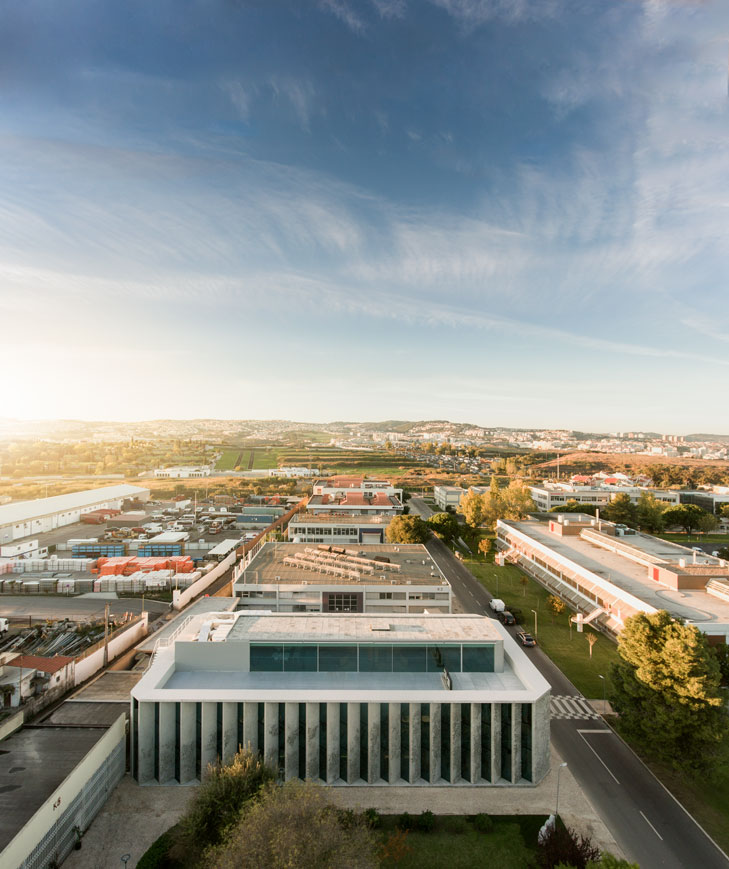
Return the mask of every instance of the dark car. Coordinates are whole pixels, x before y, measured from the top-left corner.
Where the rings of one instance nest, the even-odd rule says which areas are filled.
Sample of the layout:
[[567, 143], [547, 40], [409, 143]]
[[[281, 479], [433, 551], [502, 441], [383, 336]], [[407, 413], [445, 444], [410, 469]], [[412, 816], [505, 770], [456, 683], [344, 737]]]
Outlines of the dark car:
[[529, 634], [523, 631], [519, 631], [517, 634], [517, 638], [521, 643], [522, 645], [531, 647], [532, 646], [536, 646], [537, 644], [536, 640]]
[[514, 625], [516, 622], [514, 615], [508, 610], [504, 610], [500, 612], [499, 611], [498, 616], [499, 620], [505, 625]]

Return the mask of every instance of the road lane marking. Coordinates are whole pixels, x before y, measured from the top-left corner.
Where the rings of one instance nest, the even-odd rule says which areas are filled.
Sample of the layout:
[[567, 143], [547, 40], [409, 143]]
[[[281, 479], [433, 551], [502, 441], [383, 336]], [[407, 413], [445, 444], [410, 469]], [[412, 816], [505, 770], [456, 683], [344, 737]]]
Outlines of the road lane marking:
[[589, 749], [593, 752], [596, 757], [616, 783], [617, 785], [621, 784], [612, 772], [596, 751], [585, 738], [580, 730], [577, 730], [578, 733], [581, 737]]
[[663, 838], [658, 832], [654, 826], [645, 815], [642, 810], [638, 810], [643, 818], [662, 842]]
[[609, 729], [579, 729], [578, 732], [582, 734], [582, 733], [595, 734], [608, 733], [612, 733], [613, 731]]

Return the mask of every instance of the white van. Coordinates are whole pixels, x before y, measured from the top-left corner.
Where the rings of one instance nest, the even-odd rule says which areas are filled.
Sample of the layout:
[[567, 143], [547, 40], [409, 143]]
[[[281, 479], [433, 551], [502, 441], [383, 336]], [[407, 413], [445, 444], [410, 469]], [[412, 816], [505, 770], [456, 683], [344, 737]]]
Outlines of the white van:
[[505, 609], [505, 604], [503, 600], [494, 598], [489, 601], [489, 606], [493, 612], [503, 612]]

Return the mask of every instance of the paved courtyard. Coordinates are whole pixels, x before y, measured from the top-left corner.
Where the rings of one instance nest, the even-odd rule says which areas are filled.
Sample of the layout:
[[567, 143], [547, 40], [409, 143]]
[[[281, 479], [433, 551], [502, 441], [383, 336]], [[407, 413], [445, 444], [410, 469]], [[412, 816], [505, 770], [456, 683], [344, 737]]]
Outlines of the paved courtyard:
[[[64, 863], [64, 869], [100, 869], [121, 866], [121, 855], [131, 854], [128, 866], [132, 869], [145, 851], [163, 832], [178, 821], [194, 791], [191, 787], [138, 786], [127, 774], [84, 836], [82, 849], [71, 854]], [[373, 807], [384, 813], [418, 813], [428, 808], [436, 814], [549, 814], [555, 811], [557, 771], [561, 759], [552, 749], [552, 770], [542, 782], [535, 788], [498, 787], [336, 787], [329, 790], [330, 800], [338, 806], [359, 809]], [[597, 815], [567, 768], [563, 768], [560, 777], [559, 811], [566, 824], [591, 837], [600, 848], [622, 856], [610, 833]]]

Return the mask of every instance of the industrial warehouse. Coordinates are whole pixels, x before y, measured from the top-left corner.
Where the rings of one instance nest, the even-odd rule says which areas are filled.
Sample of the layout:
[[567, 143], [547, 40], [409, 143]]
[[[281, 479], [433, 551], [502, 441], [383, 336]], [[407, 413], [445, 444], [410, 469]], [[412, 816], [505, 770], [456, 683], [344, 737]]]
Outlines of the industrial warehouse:
[[231, 760], [239, 745], [248, 745], [288, 779], [305, 778], [336, 785], [536, 785], [549, 769], [549, 685], [506, 631], [494, 620], [479, 615], [399, 616], [235, 613], [223, 612], [193, 616], [159, 646], [150, 667], [132, 691], [133, 773], [140, 783], [182, 784], [199, 780], [210, 762]]
[[589, 623], [615, 636], [622, 630], [626, 618], [639, 612], [652, 613], [663, 609], [687, 623], [696, 625], [712, 642], [723, 643], [729, 641], [729, 565], [722, 559], [583, 514], [555, 514], [547, 520], [532, 519], [523, 521], [498, 520], [497, 527], [498, 562], [508, 561], [516, 564], [569, 603], [577, 612], [575, 619], [579, 628]]
[[241, 564], [234, 578], [234, 594], [240, 597], [240, 607], [286, 612], [360, 613], [364, 612], [447, 613], [451, 611], [451, 587], [423, 544], [341, 547], [287, 543], [267, 543], [260, 546], [247, 564]]
[[101, 509], [121, 510], [124, 502], [130, 500], [146, 502], [150, 496], [150, 491], [145, 488], [128, 485], [116, 485], [29, 501], [13, 502], [0, 506], [0, 544], [6, 544], [31, 535], [43, 533], [80, 521], [82, 515]]

